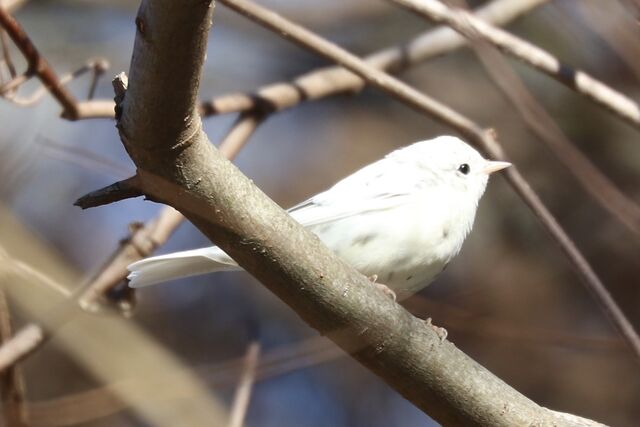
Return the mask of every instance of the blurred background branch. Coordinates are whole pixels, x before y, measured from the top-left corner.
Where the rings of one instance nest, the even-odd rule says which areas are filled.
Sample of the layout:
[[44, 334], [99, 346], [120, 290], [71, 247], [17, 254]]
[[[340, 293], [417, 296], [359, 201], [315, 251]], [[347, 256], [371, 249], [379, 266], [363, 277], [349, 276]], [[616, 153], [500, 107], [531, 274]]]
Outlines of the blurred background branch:
[[464, 10], [451, 8], [436, 0], [391, 0], [437, 23], [445, 23], [469, 38], [478, 38], [495, 46], [504, 52], [547, 74], [558, 81], [586, 96], [592, 101], [611, 111], [635, 126], [640, 127], [640, 108], [636, 102], [582, 71], [576, 70], [569, 66], [560, 62], [556, 57], [534, 45], [523, 40], [505, 31], [490, 25]]
[[[367, 64], [391, 72], [405, 71], [408, 81], [480, 122], [495, 125], [507, 150], [549, 205], [547, 209], [519, 176], [511, 177], [540, 216], [552, 210], [585, 251], [593, 266], [582, 264], [583, 278], [598, 269], [635, 323], [638, 293], [632, 285], [638, 271], [630, 254], [637, 253], [637, 238], [630, 239], [580, 197], [562, 177], [573, 173], [599, 204], [630, 230], [636, 229], [637, 151], [624, 143], [638, 138], [613, 120], [608, 121], [563, 89], [548, 85], [523, 68], [514, 68], [535, 94], [525, 97], [507, 73], [498, 79], [517, 109], [501, 102], [490, 82], [485, 83], [466, 52], [443, 58], [443, 54], [465, 45], [466, 39], [445, 26], [422, 32], [423, 24], [381, 5], [355, 3], [338, 7], [323, 5], [323, 13], [296, 12], [307, 26], [315, 26], [353, 51], [376, 52], [366, 57]], [[428, 291], [430, 302], [418, 295], [406, 304], [420, 315], [435, 317], [455, 335], [456, 342], [540, 402], [610, 421], [615, 425], [636, 425], [632, 402], [637, 401], [638, 385], [629, 374], [629, 357], [618, 340], [603, 331], [591, 307], [573, 287], [555, 250], [539, 239], [526, 214], [497, 183], [490, 190], [474, 234], [458, 262]], [[394, 146], [443, 132], [436, 124], [397, 111], [382, 97], [364, 90], [364, 80], [341, 67], [318, 67], [318, 61], [271, 41], [266, 51], [262, 33], [226, 16], [216, 24], [223, 37], [214, 37], [210, 58], [227, 57], [228, 65], [211, 58], [204, 75], [212, 101], [201, 103], [201, 111], [210, 117], [209, 132], [230, 127], [239, 133], [256, 129], [250, 117], [288, 108], [336, 94], [363, 93], [359, 97], [303, 107], [269, 121], [255, 137], [257, 144], [240, 159], [240, 166], [255, 173], [256, 180], [289, 203], [318, 190], [356, 166], [377, 157]], [[169, 207], [155, 214], [135, 202], [106, 212], [118, 222], [94, 213], [80, 217], [56, 205], [84, 190], [67, 185], [75, 194], [32, 196], [34, 184], [47, 189], [57, 181], [41, 177], [28, 180], [1, 180], [0, 193], [13, 181], [24, 195], [2, 198], [74, 261], [93, 264], [111, 252], [117, 236], [131, 218], [150, 218], [130, 227], [132, 238], [146, 228], [155, 238], [120, 243], [115, 254], [130, 248], [129, 258], [110, 258], [59, 304], [49, 300], [47, 331], [29, 315], [18, 310], [18, 332], [9, 347], [0, 347], [0, 364], [8, 366], [30, 354], [24, 365], [31, 399], [39, 403], [28, 407], [33, 425], [67, 425], [109, 415], [120, 425], [137, 422], [114, 414], [133, 406], [109, 393], [91, 401], [91, 390], [73, 406], [62, 406], [42, 393], [42, 384], [54, 384], [61, 375], [33, 376], [34, 367], [66, 358], [41, 345], [84, 318], [72, 309], [76, 299], [95, 312], [114, 305], [129, 317], [136, 299], [123, 281], [126, 263], [141, 258], [167, 243], [171, 249], [191, 235], [188, 246], [205, 244], [187, 227], [174, 234], [183, 217]], [[149, 331], [161, 337], [191, 365], [199, 357], [245, 352], [247, 342], [237, 330], [227, 336], [229, 309], [244, 317], [259, 316], [268, 327], [259, 334], [267, 342], [276, 330], [297, 336], [297, 321], [258, 288], [226, 287], [228, 279], [216, 277], [217, 286], [162, 287], [147, 294], [138, 314]], [[635, 72], [638, 29], [632, 2], [607, 4], [604, 12], [598, 1], [557, 1], [534, 13], [513, 29], [526, 40], [611, 83], [632, 99], [637, 93], [637, 80], [627, 75]], [[73, 132], [55, 133], [64, 123], [48, 122], [46, 134], [33, 138], [43, 151], [30, 149], [26, 130], [42, 128], [32, 114], [18, 137], [13, 136], [11, 109], [0, 111], [0, 174], [34, 169], [35, 152], [51, 155], [37, 166], [53, 164], [57, 179], [79, 172], [68, 165], [80, 166], [84, 181], [95, 182], [95, 172], [129, 176], [121, 161], [109, 163], [112, 129], [92, 124], [91, 139], [74, 142]], [[75, 94], [71, 77], [92, 70], [89, 101], [76, 101], [82, 118], [113, 117], [113, 103], [96, 77], [101, 73], [85, 58], [106, 56], [121, 70], [122, 40], [106, 42], [99, 23], [86, 32], [90, 54], [73, 35], [61, 50], [52, 40], [73, 33], [79, 23], [110, 22], [108, 34], [114, 34], [114, 14], [94, 22], [90, 13], [54, 29], [31, 21], [49, 6], [29, 4], [20, 11], [25, 27], [56, 69], [70, 69], [86, 61], [87, 66], [58, 80]], [[298, 403], [279, 410], [290, 415], [304, 402], [312, 402], [308, 408], [330, 405], [321, 387], [343, 387], [353, 379], [355, 393], [332, 391], [332, 408], [349, 406], [350, 420], [304, 415], [304, 422], [348, 426], [363, 418], [366, 426], [409, 423], [411, 408], [398, 409], [385, 387], [375, 408], [359, 410], [363, 400], [372, 401], [371, 379], [344, 359], [325, 369], [297, 358], [295, 351], [284, 348], [303, 369], [296, 378], [315, 372], [322, 373], [288, 396], [282, 388], [277, 391]], [[548, 1], [496, 0], [479, 5], [476, 16], [500, 26]], [[22, 60], [1, 30], [0, 86], [17, 77]], [[269, 422], [261, 409], [273, 391], [271, 384], [285, 384], [292, 375], [273, 378], [257, 389], [247, 419]], [[34, 109], [53, 116], [41, 86], [29, 81], [34, 102], [9, 90], [6, 101], [26, 102]], [[562, 170], [533, 150], [534, 142], [519, 124], [524, 121], [563, 160]], [[552, 216], [547, 226], [578, 265], [585, 260]], [[246, 111], [235, 126], [216, 114]], [[336, 349], [326, 345], [309, 349], [319, 360]], [[5, 229], [2, 242], [20, 242], [7, 223], [0, 223]], [[196, 338], [208, 313], [215, 313], [202, 340]], [[118, 46], [105, 56], [94, 41]], [[287, 190], [273, 181], [275, 176], [298, 185]], [[253, 35], [250, 43], [234, 44], [240, 33]], [[38, 209], [49, 217], [44, 223], [29, 210]], [[87, 10], [70, 2], [58, 10]], [[45, 258], [29, 252], [28, 257], [40, 265]], [[14, 10], [25, 2], [2, 1]], [[234, 61], [244, 56], [250, 59], [245, 68]], [[75, 391], [66, 384], [55, 396]], [[312, 139], [323, 146], [321, 151], [305, 142]], [[538, 365], [553, 376], [534, 374]], [[514, 359], [533, 367], [523, 372]], [[171, 333], [180, 330], [192, 331], [181, 338]], [[273, 68], [281, 52], [288, 58]], [[517, 289], [511, 286], [513, 276], [520, 278]], [[244, 79], [250, 73], [261, 76], [255, 80]], [[473, 282], [462, 292], [455, 287]], [[314, 396], [304, 401], [301, 390]], [[75, 372], [68, 378], [81, 378], [83, 373]], [[30, 209], [19, 202], [28, 197]], [[229, 296], [237, 299], [227, 310]], [[57, 23], [68, 19], [56, 13]], [[213, 86], [206, 75], [217, 76]], [[260, 87], [252, 95], [246, 87]], [[335, 378], [336, 371], [351, 375]], [[379, 51], [379, 45], [396, 45]], [[67, 222], [79, 231], [69, 232]], [[337, 104], [340, 114], [331, 114]]]
[[[269, 28], [278, 34], [338, 63], [356, 73], [371, 85], [385, 92], [418, 111], [429, 115], [455, 129], [491, 158], [498, 160], [507, 160], [503, 150], [492, 131], [484, 130], [468, 118], [385, 73], [369, 66], [363, 61], [348, 52], [303, 28], [292, 23], [250, 1], [242, 0], [219, 0], [224, 4]], [[505, 172], [509, 182], [562, 248], [587, 287], [602, 306], [609, 318], [625, 338], [640, 361], [640, 339], [633, 325], [613, 298], [586, 259], [530, 186], [514, 165]]]

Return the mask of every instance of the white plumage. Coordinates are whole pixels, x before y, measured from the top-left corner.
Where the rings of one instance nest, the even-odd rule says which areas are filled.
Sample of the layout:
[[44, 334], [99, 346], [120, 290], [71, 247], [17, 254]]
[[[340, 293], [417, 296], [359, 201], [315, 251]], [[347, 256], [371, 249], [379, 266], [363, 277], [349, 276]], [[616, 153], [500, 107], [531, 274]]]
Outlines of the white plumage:
[[[457, 137], [443, 136], [431, 140], [419, 142], [398, 150], [344, 178], [329, 189], [288, 210], [293, 218], [316, 234], [327, 246], [365, 275], [378, 277], [377, 282], [387, 285], [402, 298], [410, 295], [430, 283], [433, 279], [459, 251], [473, 224], [478, 203], [486, 187], [489, 173], [508, 167], [509, 163], [484, 160], [478, 152]], [[218, 271], [240, 269], [235, 262], [218, 247], [214, 246], [143, 259], [130, 265], [130, 287], [141, 287], [173, 279]]]

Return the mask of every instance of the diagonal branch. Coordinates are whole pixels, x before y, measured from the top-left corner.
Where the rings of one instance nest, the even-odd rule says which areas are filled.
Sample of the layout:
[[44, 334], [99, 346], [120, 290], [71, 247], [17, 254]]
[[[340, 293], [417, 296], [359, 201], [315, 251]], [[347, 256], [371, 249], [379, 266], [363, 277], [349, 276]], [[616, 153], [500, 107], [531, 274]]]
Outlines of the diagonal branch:
[[[319, 69], [298, 78], [293, 83], [280, 83], [267, 86], [259, 90], [255, 96], [242, 94], [223, 96], [212, 101], [201, 103], [199, 111], [209, 114], [239, 111], [243, 113], [220, 146], [220, 150], [229, 158], [233, 158], [237, 152], [234, 147], [245, 143], [264, 117], [257, 105], [269, 104], [271, 109], [281, 110], [295, 106], [304, 99], [310, 100], [338, 94], [342, 92], [360, 90], [365, 82], [358, 76], [339, 66], [333, 66]], [[80, 299], [81, 304], [85, 309], [98, 310], [97, 301], [122, 281], [127, 275], [126, 265], [151, 254], [156, 248], [164, 243], [184, 218], [176, 211], [168, 207], [162, 210], [160, 214], [142, 227], [136, 227], [124, 246], [118, 249], [119, 254], [128, 253], [124, 260], [120, 255], [113, 254], [109, 265], [105, 267]], [[440, 27], [420, 35], [400, 46], [384, 49], [368, 57], [367, 62], [378, 68], [399, 71], [417, 63], [460, 47], [466, 43], [466, 39], [447, 27]], [[505, 24], [531, 9], [544, 3], [549, 0], [496, 0], [478, 9], [476, 13], [480, 17], [496, 24]], [[136, 245], [139, 250], [132, 250], [132, 242], [138, 241], [143, 242], [148, 239], [136, 237], [152, 229], [158, 231], [154, 234], [153, 245]], [[113, 106], [103, 100], [80, 104], [86, 106], [102, 102], [109, 117], [113, 117]], [[123, 308], [128, 309], [129, 304], [123, 301]], [[305, 97], [301, 97], [301, 89], [305, 93]]]
[[[257, 109], [274, 110], [278, 111], [293, 107], [304, 101], [317, 100], [328, 96], [361, 91], [366, 82], [356, 74], [338, 65], [318, 69], [304, 74], [296, 78], [291, 82], [280, 82], [263, 86], [251, 94], [240, 93], [223, 95], [201, 104], [200, 111], [204, 116]], [[425, 32], [402, 44], [384, 49], [365, 57], [366, 63], [375, 68], [395, 73], [401, 72], [412, 66], [462, 47], [467, 44], [466, 38], [447, 27], [440, 27]], [[476, 17], [498, 25], [506, 24], [532, 9], [548, 2], [548, 0], [495, 0], [475, 10]]]
[[[13, 366], [0, 374], [0, 394], [2, 401], [3, 412], [5, 425], [12, 427], [25, 427], [29, 425], [29, 416], [26, 403], [25, 392], [25, 385], [20, 366]], [[4, 288], [0, 288], [0, 342], [5, 343], [12, 338], [13, 329], [9, 305]]]
[[587, 192], [609, 213], [638, 237], [640, 237], [640, 208], [632, 199], [628, 197], [570, 141], [554, 120], [538, 102], [500, 53], [489, 45], [479, 43], [475, 48], [478, 57], [494, 83], [516, 109], [529, 128], [556, 156], [565, 166], [568, 171], [576, 178], [583, 188]]
[[[169, 206], [165, 206], [157, 216], [143, 224], [135, 223], [130, 226], [130, 234], [114, 252], [102, 268], [77, 295], [78, 302], [84, 310], [95, 312], [101, 308], [100, 304], [109, 293], [125, 281], [128, 264], [150, 255], [160, 244], [164, 243], [184, 220], [184, 215]], [[0, 347], [0, 373], [32, 354], [49, 339], [49, 335], [40, 324], [30, 323], [22, 328], [9, 340]], [[221, 143], [219, 149], [222, 154], [229, 159], [233, 159], [244, 146], [255, 129], [265, 119], [264, 115], [247, 113], [241, 115]], [[57, 309], [52, 317], [56, 320], [51, 322], [60, 325], [71, 319], [70, 314], [76, 306], [75, 297]], [[128, 314], [132, 308], [131, 296], [127, 294], [119, 297], [117, 301], [118, 307], [123, 313]]]
[[543, 72], [561, 83], [583, 95], [602, 107], [612, 112], [637, 128], [640, 128], [640, 106], [633, 100], [584, 72], [573, 68], [560, 62], [557, 58], [544, 50], [508, 32], [484, 22], [463, 9], [449, 7], [436, 0], [391, 0], [434, 22], [447, 24], [454, 29], [469, 38], [477, 38], [495, 46], [507, 54], [520, 60], [538, 70]]
[[0, 7], [0, 27], [4, 28], [10, 37], [23, 54], [27, 61], [28, 65], [26, 76], [36, 75], [63, 108], [63, 116], [72, 120], [77, 119], [78, 115], [77, 101], [62, 85], [55, 73], [46, 60], [38, 51], [24, 30], [19, 24], [7, 11], [4, 7]]
[[244, 362], [241, 376], [234, 396], [233, 403], [230, 413], [228, 427], [243, 427], [251, 397], [252, 390], [256, 377], [260, 353], [260, 345], [256, 342], [252, 342], [248, 347]]
[[[246, 0], [220, 0], [220, 2], [279, 34], [349, 69], [360, 76], [371, 85], [382, 90], [416, 110], [435, 118], [459, 131], [489, 156], [500, 160], [504, 158], [503, 150], [491, 132], [487, 132], [466, 117], [416, 90], [386, 73], [368, 66], [365, 62], [341, 48], [303, 28], [256, 4]], [[640, 339], [635, 329], [588, 262], [527, 182], [515, 167], [510, 167], [505, 174], [508, 181], [553, 237], [570, 260], [586, 286], [627, 341], [637, 357], [640, 358]]]
[[[163, 208], [157, 216], [143, 224], [132, 226], [131, 233], [111, 256], [109, 261], [86, 287], [79, 298], [80, 305], [87, 310], [96, 312], [99, 308], [99, 301], [105, 297], [108, 293], [125, 280], [128, 273], [127, 266], [136, 261], [151, 255], [160, 245], [164, 244], [185, 218], [182, 214], [169, 206]], [[218, 149], [228, 160], [233, 160], [245, 145], [258, 126], [265, 120], [266, 116], [260, 113], [243, 113], [238, 118], [220, 144]], [[118, 302], [125, 311], [130, 308], [130, 304], [124, 300]]]
[[[199, 109], [200, 113], [205, 116], [227, 113], [253, 111], [257, 109], [269, 111], [290, 108], [306, 100], [315, 100], [334, 95], [360, 91], [364, 86], [364, 81], [355, 74], [338, 66], [317, 69], [298, 77], [292, 82], [272, 83], [261, 88], [253, 94], [240, 93], [223, 95], [212, 100], [201, 102]], [[372, 66], [392, 72], [399, 72], [417, 64], [467, 45], [466, 39], [448, 27], [439, 27], [425, 32], [402, 44], [381, 50], [367, 57], [367, 61]], [[475, 12], [479, 18], [497, 25], [504, 25], [533, 9], [548, 2], [549, 0], [494, 0], [479, 8]], [[103, 118], [113, 118], [113, 103], [110, 99], [79, 102], [80, 119]]]
[[[180, 209], [197, 227], [299, 314], [307, 322], [347, 351], [355, 350], [352, 356], [380, 376], [420, 408], [444, 424], [509, 426], [530, 423], [571, 425], [562, 416], [538, 406], [502, 382], [447, 341], [442, 341], [435, 331], [371, 286], [369, 280], [342, 262], [312, 234], [297, 223], [258, 189], [213, 147], [202, 130], [196, 108], [196, 98], [213, 5], [197, 1], [179, 4], [169, 0], [143, 1], [137, 19], [138, 29], [131, 67], [129, 88], [119, 108], [121, 112], [118, 127], [123, 143], [138, 168], [138, 175], [144, 192]], [[392, 84], [385, 74], [383, 84]], [[412, 96], [409, 89], [403, 96]]]

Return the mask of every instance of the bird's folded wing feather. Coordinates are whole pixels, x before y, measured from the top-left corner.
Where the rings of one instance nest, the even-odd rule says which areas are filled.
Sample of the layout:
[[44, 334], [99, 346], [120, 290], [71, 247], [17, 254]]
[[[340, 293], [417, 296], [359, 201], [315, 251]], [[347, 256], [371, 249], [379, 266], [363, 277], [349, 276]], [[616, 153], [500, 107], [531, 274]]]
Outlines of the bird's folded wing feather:
[[407, 202], [415, 196], [415, 188], [412, 184], [412, 177], [402, 170], [397, 163], [389, 158], [385, 158], [362, 169], [337, 183], [331, 188], [289, 209], [288, 213], [299, 223], [307, 227], [321, 224], [368, 212], [384, 210], [392, 208]]

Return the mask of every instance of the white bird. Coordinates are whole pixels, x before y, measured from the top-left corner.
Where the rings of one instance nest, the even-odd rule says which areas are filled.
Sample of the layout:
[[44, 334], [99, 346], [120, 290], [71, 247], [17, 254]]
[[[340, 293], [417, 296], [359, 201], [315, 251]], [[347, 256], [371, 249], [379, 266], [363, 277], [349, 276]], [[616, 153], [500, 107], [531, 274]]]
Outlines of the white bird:
[[[489, 174], [508, 167], [511, 163], [486, 160], [473, 148], [458, 138], [451, 136], [443, 136], [419, 142], [392, 152], [382, 159], [367, 166], [340, 181], [327, 190], [287, 210], [294, 219], [314, 233], [331, 249], [360, 272], [387, 286], [401, 298], [411, 295], [430, 283], [459, 252], [465, 238], [471, 230], [479, 201], [485, 190]], [[128, 266], [130, 286], [136, 288], [174, 279], [212, 272], [242, 269], [217, 245], [143, 259]]]

